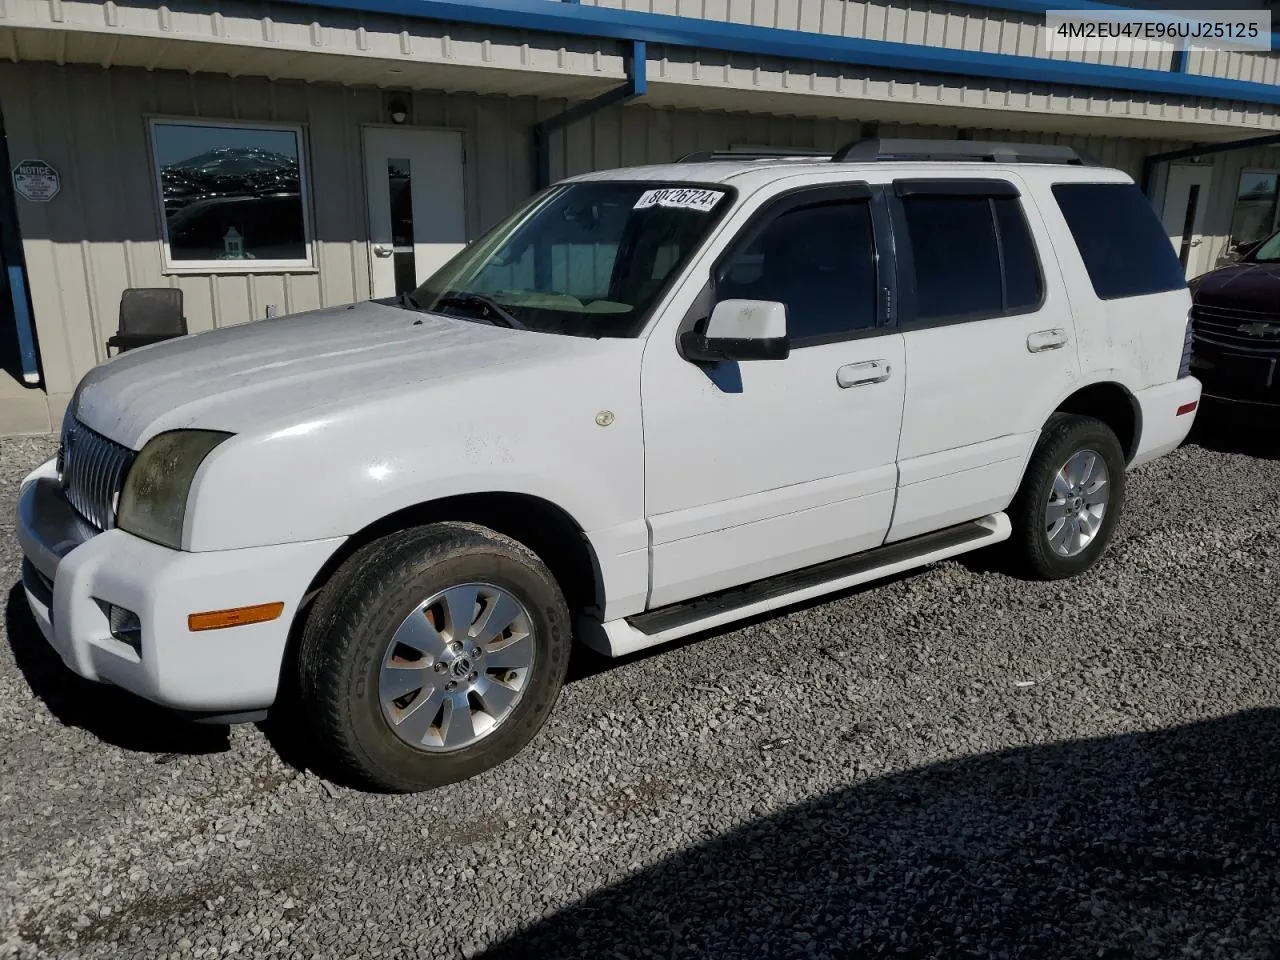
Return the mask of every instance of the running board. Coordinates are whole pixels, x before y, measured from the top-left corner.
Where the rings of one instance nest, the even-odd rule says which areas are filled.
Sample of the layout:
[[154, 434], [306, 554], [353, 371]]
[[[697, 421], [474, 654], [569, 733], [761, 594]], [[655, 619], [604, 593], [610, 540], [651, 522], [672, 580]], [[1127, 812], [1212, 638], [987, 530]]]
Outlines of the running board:
[[606, 623], [583, 624], [582, 641], [599, 652], [615, 658], [709, 629], [779, 609], [969, 552], [1010, 538], [1012, 528], [1006, 513], [996, 513], [984, 518], [770, 578]]

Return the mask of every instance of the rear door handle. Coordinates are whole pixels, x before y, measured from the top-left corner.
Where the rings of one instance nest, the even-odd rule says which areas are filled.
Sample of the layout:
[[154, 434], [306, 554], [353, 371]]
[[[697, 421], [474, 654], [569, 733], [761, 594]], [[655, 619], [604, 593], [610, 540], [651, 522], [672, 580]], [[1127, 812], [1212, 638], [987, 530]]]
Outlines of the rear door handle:
[[883, 382], [889, 379], [891, 375], [891, 366], [886, 360], [875, 360], [843, 365], [836, 371], [836, 379], [839, 387], [844, 388]]
[[1053, 329], [1031, 333], [1027, 339], [1027, 347], [1030, 352], [1037, 353], [1060, 348], [1067, 344], [1067, 337], [1065, 331], [1061, 329]]

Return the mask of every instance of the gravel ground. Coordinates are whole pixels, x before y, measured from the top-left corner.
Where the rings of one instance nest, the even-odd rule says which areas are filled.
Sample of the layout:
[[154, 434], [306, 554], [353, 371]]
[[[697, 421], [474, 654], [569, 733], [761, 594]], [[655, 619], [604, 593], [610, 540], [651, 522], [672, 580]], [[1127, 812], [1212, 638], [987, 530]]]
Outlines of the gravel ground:
[[18, 957], [456, 957], [705, 958], [1045, 956], [1107, 958], [1280, 958], [1280, 718], [1275, 647], [1280, 581], [1280, 439], [1202, 429], [1205, 439], [1132, 474], [1129, 510], [1113, 549], [1097, 571], [1072, 583], [1028, 584], [1003, 574], [981, 555], [616, 665], [583, 656], [548, 726], [521, 756], [485, 776], [426, 795], [386, 798], [343, 789], [297, 768], [287, 740], [254, 726], [224, 730], [187, 726], [118, 692], [76, 681], [44, 648], [16, 587], [19, 556], [10, 527], [18, 477], [53, 449], [47, 438], [0, 440], [0, 583], [8, 590], [0, 668], [0, 955]]

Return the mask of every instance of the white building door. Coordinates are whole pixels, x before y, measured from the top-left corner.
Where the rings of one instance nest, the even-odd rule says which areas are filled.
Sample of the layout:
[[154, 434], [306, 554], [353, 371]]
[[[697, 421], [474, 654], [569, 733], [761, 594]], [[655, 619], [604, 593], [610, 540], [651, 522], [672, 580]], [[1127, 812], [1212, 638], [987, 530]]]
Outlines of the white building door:
[[1162, 219], [1175, 251], [1184, 267], [1185, 276], [1189, 279], [1203, 272], [1203, 222], [1209, 199], [1213, 169], [1210, 165], [1190, 164], [1173, 164], [1169, 169]]
[[463, 140], [460, 132], [396, 127], [365, 127], [364, 152], [370, 235], [369, 251], [372, 297], [385, 298], [416, 288], [466, 244], [463, 188]]

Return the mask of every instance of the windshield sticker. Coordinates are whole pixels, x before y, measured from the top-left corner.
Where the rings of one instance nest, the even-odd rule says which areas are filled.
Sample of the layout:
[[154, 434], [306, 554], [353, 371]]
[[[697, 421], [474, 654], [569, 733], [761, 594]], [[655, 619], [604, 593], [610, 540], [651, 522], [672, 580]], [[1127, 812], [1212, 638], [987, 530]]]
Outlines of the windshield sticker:
[[664, 188], [645, 191], [637, 201], [633, 209], [639, 210], [657, 206], [666, 208], [689, 209], [705, 212], [710, 212], [724, 195], [724, 191], [689, 188]]

